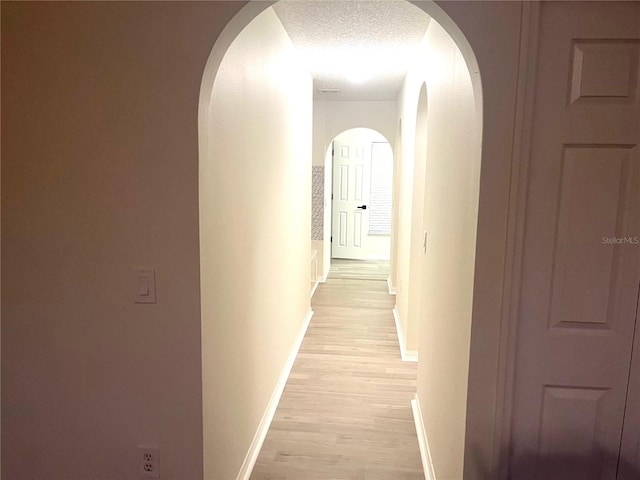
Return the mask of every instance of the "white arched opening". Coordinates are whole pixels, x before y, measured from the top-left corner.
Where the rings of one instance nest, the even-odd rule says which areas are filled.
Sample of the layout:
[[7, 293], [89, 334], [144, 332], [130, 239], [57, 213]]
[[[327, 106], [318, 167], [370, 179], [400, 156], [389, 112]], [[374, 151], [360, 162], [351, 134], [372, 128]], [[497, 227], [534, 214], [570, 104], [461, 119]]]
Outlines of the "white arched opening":
[[398, 300], [407, 302], [406, 335], [408, 352], [417, 347], [418, 365], [418, 390], [415, 404], [418, 418], [423, 422], [431, 460], [425, 468], [432, 468], [436, 478], [463, 478], [463, 460], [465, 451], [471, 331], [472, 327], [474, 282], [476, 271], [476, 246], [480, 177], [480, 113], [474, 93], [473, 77], [467, 66], [461, 51], [442, 25], [432, 23], [424, 39], [424, 64], [417, 65], [408, 74], [399, 108], [403, 119], [417, 119], [403, 133], [405, 157], [412, 158], [413, 183], [412, 190], [410, 238], [408, 292], [398, 295]]
[[424, 296], [423, 270], [424, 244], [425, 240], [423, 218], [425, 195], [425, 175], [427, 162], [428, 116], [428, 98], [426, 82], [422, 81], [412, 87], [407, 85], [404, 89], [411, 93], [418, 86], [418, 94], [415, 104], [410, 100], [405, 102], [407, 119], [404, 123], [407, 130], [404, 134], [413, 145], [403, 145], [403, 153], [406, 158], [399, 172], [402, 179], [399, 196], [399, 211], [402, 215], [398, 222], [398, 256], [397, 274], [400, 281], [396, 299], [395, 317], [401, 328], [399, 335], [403, 359], [409, 361], [418, 361], [418, 328], [421, 322]]
[[[219, 322], [232, 322], [223, 314], [234, 313], [229, 303], [233, 301], [229, 295], [219, 297], [220, 306], [210, 299], [211, 288], [229, 280], [210, 281], [217, 275], [227, 276], [227, 270], [234, 271], [233, 263], [221, 265], [213, 253], [217, 246], [211, 240], [225, 236], [225, 223], [213, 224], [209, 215], [214, 208], [223, 208], [227, 205], [243, 206], [248, 209], [257, 208], [260, 204], [246, 205], [244, 198], [235, 198], [233, 202], [219, 203], [229, 199], [220, 194], [221, 181], [210, 183], [211, 179], [225, 176], [224, 166], [233, 158], [216, 156], [216, 139], [211, 135], [224, 124], [243, 130], [252, 120], [245, 116], [229, 122], [220, 118], [221, 110], [213, 107], [225, 56], [235, 40], [272, 2], [249, 2], [226, 27], [215, 46], [206, 67], [201, 89], [199, 121], [200, 156], [200, 204], [203, 370], [205, 475], [226, 475], [243, 462], [243, 457], [237, 452], [245, 451], [260, 443], [259, 436], [252, 437], [251, 432], [259, 431], [268, 416], [261, 415], [269, 398], [258, 400], [259, 407], [250, 406], [226, 389], [229, 375], [242, 374], [236, 364], [232, 346], [224, 356], [216, 350], [220, 342], [227, 342], [225, 335], [234, 336], [231, 330], [244, 327], [230, 323], [220, 327]], [[464, 243], [458, 245], [466, 254], [464, 268], [456, 273], [463, 275], [456, 280], [464, 282], [464, 308], [455, 314], [459, 316], [456, 331], [461, 334], [454, 339], [458, 353], [453, 390], [447, 391], [446, 385], [452, 383], [452, 375], [446, 378], [446, 369], [441, 369], [442, 375], [419, 366], [419, 392], [443, 386], [445, 394], [437, 404], [432, 404], [422, 398], [415, 405], [423, 410], [419, 417], [425, 421], [424, 429], [432, 446], [432, 456], [437, 475], [444, 477], [461, 474], [466, 445], [475, 427], [465, 429], [467, 410], [485, 399], [467, 398], [467, 378], [469, 363], [474, 361], [469, 355], [474, 348], [471, 333], [476, 305], [471, 309], [474, 292], [474, 280], [481, 281], [485, 271], [473, 269], [476, 262], [475, 235], [476, 220], [478, 216], [482, 138], [482, 114], [483, 100], [478, 63], [469, 42], [451, 17], [439, 6], [432, 2], [415, 3], [434, 19], [433, 41], [441, 40], [446, 44], [443, 48], [455, 47], [448, 60], [438, 57], [438, 51], [428, 42], [424, 45], [429, 55], [417, 63], [415, 77], [426, 83], [431, 113], [431, 92], [438, 90], [439, 66], [447, 73], [454, 72], [457, 86], [465, 85], [463, 112], [468, 113], [467, 122], [453, 130], [460, 133], [457, 142], [469, 148], [455, 152], [466, 154], [470, 174], [465, 192], [469, 201], [464, 211], [457, 211], [465, 226], [473, 225], [473, 231], [458, 231], [466, 234]], [[403, 153], [397, 152], [406, 165], [413, 165], [416, 154], [415, 143], [415, 126], [399, 107]], [[252, 365], [263, 365], [264, 359], [255, 356], [254, 347], [263, 340], [259, 332], [250, 332], [250, 342], [239, 346], [247, 356], [254, 356]], [[410, 80], [405, 86], [400, 102], [416, 111], [419, 93]], [[439, 202], [430, 203], [430, 190], [427, 186], [423, 209], [423, 225], [428, 227], [431, 220], [432, 206]], [[499, 249], [477, 249], [477, 255], [485, 265], [493, 257], [498, 258], [505, 253]], [[294, 343], [298, 325], [288, 326], [288, 333], [280, 332], [280, 337], [286, 339], [283, 344]], [[449, 136], [444, 143], [429, 139], [426, 156], [428, 166], [433, 152], [429, 148], [452, 144]], [[241, 427], [222, 421], [231, 414], [243, 415]], [[446, 187], [437, 171], [431, 178], [427, 165], [425, 185], [430, 178]], [[256, 280], [248, 280], [244, 286], [247, 295], [252, 295]], [[493, 384], [494, 394], [499, 379], [496, 371], [487, 381]], [[274, 366], [265, 385], [275, 380], [278, 368]], [[440, 436], [447, 422], [455, 423], [448, 434]], [[493, 443], [485, 448], [481, 455], [490, 458], [493, 447]], [[499, 325], [493, 325], [491, 332], [485, 334], [499, 336]], [[253, 306], [249, 297], [243, 307], [246, 314]], [[435, 308], [445, 312], [421, 296], [425, 301], [425, 309]], [[220, 390], [232, 400], [220, 403]], [[486, 318], [479, 318], [478, 328], [485, 329]], [[286, 363], [286, 352], [274, 363]], [[252, 234], [259, 239], [264, 232], [252, 230]], [[248, 455], [244, 460], [244, 469], [251, 463]], [[490, 419], [487, 414], [487, 423], [494, 423], [492, 411]], [[247, 145], [239, 143], [234, 146], [240, 150]], [[301, 229], [308, 235], [308, 225], [303, 225]], [[487, 311], [496, 306], [495, 302], [483, 310]], [[267, 155], [263, 161], [277, 161]], [[495, 396], [488, 399], [490, 404], [496, 401]], [[255, 372], [249, 368], [246, 378]], [[247, 382], [245, 386], [250, 390], [254, 387]], [[415, 241], [414, 235], [410, 233], [410, 241]], [[308, 275], [303, 283], [307, 289]], [[241, 94], [240, 82], [236, 93]], [[238, 389], [235, 395], [243, 395]], [[419, 326], [423, 329], [421, 316]], [[435, 426], [433, 418], [439, 419]], [[418, 349], [422, 352], [422, 341]], [[455, 399], [451, 403], [444, 399]], [[307, 179], [311, 176], [303, 172]]]
[[393, 165], [393, 151], [389, 140], [378, 131], [363, 126], [345, 130], [334, 137], [328, 147], [327, 152], [332, 152], [332, 175], [331, 190], [333, 200], [331, 204], [332, 228], [331, 258], [366, 260], [389, 260], [390, 250]]
[[[313, 162], [314, 176], [321, 168], [324, 172], [324, 202], [323, 211], [324, 217], [323, 238], [319, 239], [314, 233], [312, 246], [318, 253], [318, 269], [322, 281], [328, 275], [332, 253], [332, 245], [331, 241], [332, 231], [332, 202], [331, 198], [334, 172], [331, 146], [334, 140], [345, 132], [356, 129], [366, 129], [376, 133], [379, 137], [374, 141], [389, 143], [394, 154], [393, 132], [390, 127], [395, 111], [391, 102], [376, 102], [367, 108], [366, 102], [359, 102], [356, 107], [350, 102], [338, 102], [314, 101], [313, 150]], [[374, 244], [378, 246], [378, 254], [384, 250], [385, 238], [373, 238]], [[388, 255], [377, 255], [373, 254], [371, 258], [387, 258]]]

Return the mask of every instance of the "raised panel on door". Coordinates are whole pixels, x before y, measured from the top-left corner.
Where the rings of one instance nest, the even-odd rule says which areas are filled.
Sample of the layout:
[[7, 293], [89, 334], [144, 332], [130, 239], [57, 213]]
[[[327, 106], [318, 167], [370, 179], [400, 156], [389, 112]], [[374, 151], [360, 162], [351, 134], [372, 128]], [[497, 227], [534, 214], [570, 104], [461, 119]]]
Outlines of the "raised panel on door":
[[636, 310], [636, 327], [632, 360], [632, 364], [629, 377], [630, 381], [628, 389], [620, 457], [618, 467], [618, 480], [637, 480], [640, 476], [640, 322], [640, 285], [639, 283]]
[[[544, 385], [542, 393], [542, 403], [539, 439], [539, 453], [544, 460], [538, 467], [537, 477], [547, 480], [568, 480], [573, 478], [585, 480], [598, 479], [603, 468], [615, 472], [617, 458], [600, 458], [599, 453], [612, 441], [611, 432], [602, 413], [608, 409], [612, 391], [606, 388], [560, 387], [562, 386]], [[585, 460], [580, 462], [567, 462], [564, 458], [579, 458]]]
[[364, 168], [362, 164], [354, 165], [354, 176], [355, 174], [354, 183], [354, 199], [358, 202], [363, 202], [363, 198]]
[[510, 477], [515, 480], [614, 480], [617, 475], [636, 317], [637, 292], [640, 279], [639, 246], [632, 240], [640, 234], [640, 109], [638, 105], [638, 47], [640, 43], [640, 4], [636, 2], [541, 2], [532, 135], [515, 374]]
[[[336, 206], [334, 209], [334, 222], [337, 226], [333, 231], [337, 233], [336, 238], [338, 247], [344, 248], [348, 248], [348, 213], [344, 205], [348, 204], [349, 198], [349, 165], [342, 164], [336, 169], [337, 175], [337, 182], [334, 182], [338, 189]], [[340, 158], [344, 159], [349, 157], [349, 147], [343, 145], [340, 149]]]
[[635, 230], [630, 217], [634, 210], [631, 204], [637, 201], [637, 190], [633, 180], [638, 177], [634, 171], [634, 160], [637, 156], [636, 148], [628, 145], [564, 145], [561, 157], [561, 175], [557, 219], [557, 232], [554, 244], [551, 305], [549, 326], [555, 328], [592, 329], [608, 330], [615, 329], [617, 319], [631, 317], [635, 308], [634, 296], [619, 289], [634, 282], [634, 271], [620, 263], [620, 249], [613, 244], [619, 240], [623, 242]]

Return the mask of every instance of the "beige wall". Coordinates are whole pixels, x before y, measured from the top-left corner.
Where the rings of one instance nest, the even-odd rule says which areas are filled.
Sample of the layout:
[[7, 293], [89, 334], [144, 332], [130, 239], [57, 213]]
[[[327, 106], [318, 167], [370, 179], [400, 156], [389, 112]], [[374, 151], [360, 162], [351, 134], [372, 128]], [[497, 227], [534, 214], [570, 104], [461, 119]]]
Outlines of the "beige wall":
[[[420, 80], [426, 81], [428, 96], [428, 132], [425, 199], [423, 224], [429, 233], [428, 254], [423, 257], [421, 272], [425, 277], [420, 295], [418, 392], [436, 475], [439, 480], [480, 479], [496, 467], [498, 435], [495, 429], [497, 392], [501, 381], [498, 370], [501, 326], [501, 296], [507, 233], [508, 196], [520, 19], [520, 5], [516, 2], [443, 2], [436, 6], [427, 2], [414, 2], [447, 28], [446, 32], [435, 22], [431, 23], [425, 41], [425, 60], [416, 64], [408, 76], [399, 99], [399, 110], [402, 121], [402, 160], [397, 265], [397, 303], [409, 346], [417, 328], [407, 313], [417, 305], [409, 300], [408, 283], [415, 260], [408, 246], [421, 239], [422, 228], [411, 227], [408, 220], [414, 212], [410, 201], [420, 184], [412, 182], [415, 142], [415, 122]], [[484, 161], [481, 176], [473, 156], [479, 150], [480, 138], [472, 136], [483, 125], [482, 153]], [[478, 179], [480, 175], [480, 187], [478, 242], [474, 242], [478, 203]], [[466, 59], [473, 81], [464, 75]]]
[[[422, 217], [425, 182], [424, 178], [426, 155], [416, 155], [416, 144], [424, 146], [427, 134], [425, 120], [428, 108], [424, 92], [419, 113], [419, 98], [427, 77], [427, 40], [425, 35], [420, 48], [416, 53], [414, 62], [408, 72], [398, 97], [398, 108], [397, 125], [401, 125], [399, 135], [402, 140], [398, 149], [400, 161], [395, 163], [400, 166], [396, 173], [399, 187], [398, 198], [396, 265], [396, 306], [406, 350], [415, 356], [418, 350], [418, 327], [420, 315], [420, 299], [422, 292], [421, 259], [423, 255], [422, 244], [422, 234], [423, 230]], [[420, 133], [416, 130], [419, 114], [422, 119]]]
[[[72, 3], [64, 4], [2, 3], [2, 430], [2, 474], [12, 479], [17, 471], [34, 478], [136, 478], [134, 446], [140, 443], [160, 445], [163, 476], [170, 478], [202, 478], [202, 424], [197, 180], [198, 176], [197, 105], [203, 69], [212, 46], [224, 26], [244, 2], [126, 3]], [[493, 467], [502, 301], [515, 99], [521, 5], [517, 2], [415, 2], [446, 27], [468, 57], [471, 43], [483, 76], [483, 151], [469, 382], [466, 423], [465, 477], [474, 480]], [[133, 264], [156, 266], [158, 273], [158, 305], [143, 306], [130, 303], [129, 272]], [[398, 128], [393, 116], [389, 136]], [[235, 452], [229, 464], [236, 462], [241, 453]]]
[[[399, 109], [402, 123], [403, 163], [400, 213], [398, 306], [408, 350], [418, 350], [418, 396], [436, 477], [440, 480], [461, 480], [463, 473], [467, 389], [480, 165], [477, 123], [472, 83], [463, 57], [455, 42], [437, 22], [431, 21], [415, 64], [408, 74], [399, 98]], [[423, 231], [427, 231], [427, 250], [423, 251]]]
[[[476, 95], [476, 110], [482, 112], [482, 154], [473, 299], [465, 436], [464, 479], [490, 478], [495, 474], [501, 449], [500, 430], [503, 410], [500, 406], [504, 371], [500, 366], [504, 359], [504, 334], [509, 328], [509, 311], [503, 311], [503, 302], [508, 301], [509, 290], [503, 285], [510, 268], [508, 253], [513, 246], [508, 215], [513, 215], [510, 190], [517, 179], [510, 176], [517, 171], [517, 153], [514, 161], [513, 142], [516, 107], [522, 2], [465, 2], [443, 2], [439, 4], [456, 23], [457, 27], [451, 25], [444, 19], [437, 19], [455, 39], [468, 61], [468, 45], [472, 44], [476, 62], [470, 63], [472, 77], [480, 76], [482, 96]], [[460, 35], [460, 31], [464, 32], [467, 42]]]
[[[219, 31], [242, 4], [238, 2], [166, 3], [2, 3], [2, 278], [12, 280], [2, 284], [2, 477], [8, 479], [138, 479], [136, 445], [159, 445], [163, 478], [202, 479], [202, 412], [198, 230], [198, 98], [203, 69]], [[157, 303], [153, 305], [134, 304], [131, 299], [133, 265], [156, 267]]]
[[418, 374], [419, 378], [418, 393], [436, 476], [440, 480], [462, 479], [465, 433], [466, 408], [478, 200], [480, 168], [478, 142], [479, 133], [476, 128], [473, 91], [469, 74], [462, 55], [449, 35], [436, 23], [432, 22], [426, 35], [430, 59], [435, 64], [428, 76], [428, 135], [423, 217], [422, 222], [428, 234], [427, 252], [422, 261], [423, 291], [421, 302]]
[[312, 83], [310, 75], [296, 64], [293, 46], [272, 9], [268, 9], [245, 28], [228, 50], [218, 70], [210, 105], [208, 152], [200, 167], [200, 207], [204, 436], [204, 471], [206, 480], [233, 478], [239, 470], [309, 308], [312, 108]]

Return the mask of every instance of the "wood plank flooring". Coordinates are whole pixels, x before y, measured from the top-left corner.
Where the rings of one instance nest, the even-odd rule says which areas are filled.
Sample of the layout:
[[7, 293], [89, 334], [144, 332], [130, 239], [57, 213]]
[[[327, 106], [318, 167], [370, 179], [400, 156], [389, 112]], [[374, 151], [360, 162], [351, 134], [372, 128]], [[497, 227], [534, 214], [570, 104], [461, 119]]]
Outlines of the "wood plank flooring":
[[387, 293], [386, 274], [380, 274], [381, 265], [356, 264], [350, 271], [347, 261], [340, 261], [325, 283], [319, 286], [312, 301], [314, 313], [267, 436], [251, 476], [251, 480], [423, 480], [424, 476], [410, 403], [416, 388], [416, 364], [401, 361], [392, 312], [394, 298]]
[[358, 260], [336, 259], [332, 259], [331, 266], [328, 278], [355, 278], [377, 280], [386, 280], [389, 275], [390, 270], [388, 261], [380, 260]]

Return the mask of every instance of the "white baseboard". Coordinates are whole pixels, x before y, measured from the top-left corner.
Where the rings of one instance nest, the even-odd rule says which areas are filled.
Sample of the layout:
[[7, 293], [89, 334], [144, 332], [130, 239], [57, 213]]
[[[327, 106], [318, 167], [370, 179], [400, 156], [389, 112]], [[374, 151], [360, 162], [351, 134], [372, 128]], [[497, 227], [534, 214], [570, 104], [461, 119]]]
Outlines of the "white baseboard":
[[256, 461], [260, 452], [279, 402], [291, 370], [311, 319], [314, 312], [309, 310], [303, 321], [296, 339], [276, 384], [253, 439], [237, 477], [237, 480], [249, 480]]
[[413, 414], [422, 462], [425, 476], [425, 480], [436, 480], [432, 461], [429, 449], [427, 437], [417, 393], [416, 393], [411, 401], [412, 410]]
[[401, 357], [403, 361], [414, 362], [418, 362], [418, 352], [413, 350], [406, 350], [406, 341], [400, 320], [397, 305], [395, 305], [392, 311], [395, 322], [398, 338], [401, 353]]
[[313, 287], [312, 286], [310, 297], [314, 297], [313, 296], [320, 282], [319, 280], [317, 281], [316, 281]]
[[390, 275], [387, 279], [388, 291], [390, 295], [396, 295], [396, 289], [392, 286], [391, 279], [391, 278]]

